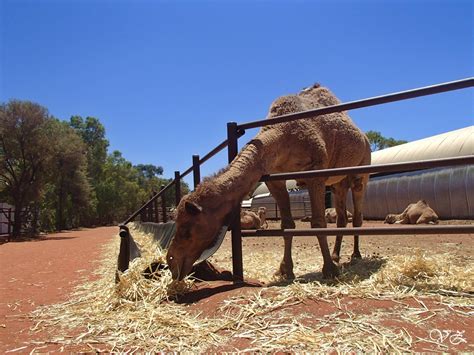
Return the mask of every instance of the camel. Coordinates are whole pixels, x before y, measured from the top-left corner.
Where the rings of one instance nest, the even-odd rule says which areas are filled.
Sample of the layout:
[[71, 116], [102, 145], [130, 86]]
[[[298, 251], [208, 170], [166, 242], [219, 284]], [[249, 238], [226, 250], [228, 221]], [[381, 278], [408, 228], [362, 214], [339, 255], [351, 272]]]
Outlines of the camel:
[[261, 229], [261, 220], [260, 218], [255, 212], [242, 210], [240, 216], [241, 224], [241, 228], [244, 229]]
[[[176, 226], [177, 231], [167, 253], [167, 260], [174, 280], [181, 280], [190, 272], [194, 263], [203, 251], [212, 246], [220, 228], [229, 218], [233, 211], [239, 207], [242, 200], [265, 174], [365, 165], [369, 165], [371, 161], [370, 145], [365, 134], [358, 129], [345, 112], [340, 112], [262, 127], [256, 136], [247, 144], [227, 167], [212, 177], [205, 180], [191, 193], [183, 197], [177, 208]], [[336, 209], [338, 213], [337, 227], [347, 226], [346, 199], [348, 188], [352, 190], [354, 210], [353, 225], [357, 227], [362, 225], [362, 211], [364, 191], [368, 180], [368, 174], [327, 177], [300, 180], [298, 184], [307, 186], [310, 197], [312, 214], [311, 225], [314, 228], [326, 227], [325, 212], [325, 186], [332, 186], [335, 193]], [[268, 118], [339, 104], [341, 102], [326, 88], [317, 84], [294, 95], [284, 96], [276, 99], [270, 106]], [[278, 205], [281, 213], [281, 228], [287, 229], [296, 228], [291, 214], [289, 197], [285, 181], [265, 182]], [[338, 262], [343, 235], [338, 236], [331, 256], [326, 236], [317, 236], [323, 259], [322, 273], [325, 278], [334, 278], [340, 273], [334, 261]], [[283, 258], [275, 275], [285, 279], [293, 279], [292, 236], [285, 236]], [[356, 234], [354, 238], [354, 248], [353, 257], [361, 257], [359, 249], [359, 238]]]
[[385, 219], [384, 223], [393, 224], [437, 224], [439, 218], [435, 211], [431, 208], [425, 200], [419, 200], [418, 202], [410, 204], [407, 207], [401, 214], [388, 214]]
[[[337, 213], [336, 208], [328, 208], [325, 210], [325, 214], [326, 222], [329, 223], [336, 223], [337, 219]], [[347, 215], [347, 219], [349, 223], [350, 222], [352, 221], [352, 214], [350, 211], [346, 211]]]
[[260, 225], [260, 229], [267, 229], [268, 227], [268, 223], [266, 219], [266, 207], [259, 207], [257, 214], [260, 219], [261, 223]]

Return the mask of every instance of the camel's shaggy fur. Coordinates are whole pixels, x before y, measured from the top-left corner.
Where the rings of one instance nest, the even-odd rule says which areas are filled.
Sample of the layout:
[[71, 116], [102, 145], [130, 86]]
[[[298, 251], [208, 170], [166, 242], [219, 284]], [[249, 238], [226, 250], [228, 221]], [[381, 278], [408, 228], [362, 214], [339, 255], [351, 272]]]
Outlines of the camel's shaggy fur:
[[[364, 165], [370, 165], [370, 145], [365, 135], [354, 124], [345, 111], [263, 127], [255, 138], [248, 143], [226, 169], [212, 178], [201, 183], [194, 192], [184, 197], [177, 208], [177, 232], [168, 252], [168, 263], [175, 279], [182, 279], [191, 269], [194, 262], [204, 249], [212, 245], [219, 229], [231, 212], [239, 207], [243, 198], [255, 185], [264, 174]], [[307, 186], [310, 195], [312, 212], [311, 224], [313, 228], [326, 226], [324, 202], [325, 186], [332, 186], [335, 196], [337, 215], [337, 226], [342, 227], [347, 225], [346, 200], [348, 189], [352, 190], [354, 210], [353, 226], [362, 226], [362, 213], [363, 197], [368, 175], [363, 174], [325, 178], [305, 179], [299, 182]], [[284, 96], [275, 100], [270, 107], [268, 117], [272, 118], [278, 116], [338, 104], [339, 100], [326, 88], [317, 84], [295, 95]], [[281, 211], [281, 227], [286, 229], [296, 227], [291, 214], [289, 197], [285, 181], [266, 182]], [[335, 277], [339, 272], [332, 259], [338, 261], [343, 236], [337, 236], [336, 243], [332, 257], [329, 251], [326, 236], [317, 236], [324, 259], [323, 274], [327, 277]], [[292, 237], [285, 237], [285, 246], [283, 260], [277, 273], [284, 278], [294, 278], [291, 251]], [[353, 257], [360, 257], [357, 235], [355, 237]]]
[[419, 200], [418, 202], [410, 204], [407, 207], [401, 214], [388, 214], [385, 219], [384, 223], [393, 224], [437, 224], [439, 219], [438, 215], [436, 213], [428, 204], [425, 200]]

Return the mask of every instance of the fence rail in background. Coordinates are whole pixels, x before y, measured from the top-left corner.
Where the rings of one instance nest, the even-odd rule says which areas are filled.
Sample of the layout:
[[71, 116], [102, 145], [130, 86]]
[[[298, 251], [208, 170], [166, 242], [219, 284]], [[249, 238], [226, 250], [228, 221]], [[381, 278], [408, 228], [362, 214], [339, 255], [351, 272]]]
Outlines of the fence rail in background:
[[[233, 122], [227, 123], [227, 139], [214, 148], [201, 159], [197, 155], [193, 156], [193, 165], [181, 174], [175, 172], [175, 178], [121, 224], [126, 225], [157, 199], [161, 196], [163, 201], [164, 193], [175, 184], [179, 182], [192, 171], [194, 175], [194, 186], [196, 187], [200, 180], [200, 166], [215, 155], [227, 147], [229, 164], [238, 153], [238, 139], [245, 134], [244, 130], [339, 112], [404, 100], [467, 88], [474, 86], [474, 77], [465, 79], [414, 89], [326, 107], [240, 124]], [[232, 241], [232, 254], [234, 279], [243, 280], [242, 247], [242, 236], [246, 236], [319, 235], [353, 234], [366, 235], [413, 234], [426, 234], [441, 233], [445, 234], [458, 233], [474, 233], [474, 226], [436, 226], [418, 227], [355, 228], [333, 229], [278, 230], [272, 230], [242, 231], [240, 224], [240, 207], [232, 212], [233, 222], [231, 227]], [[400, 172], [456, 165], [474, 164], [474, 156], [466, 156], [462, 157], [438, 159], [371, 166], [350, 167], [309, 171], [275, 174], [263, 176], [261, 181], [283, 180], [320, 177], [362, 173], [389, 172]], [[179, 201], [180, 194], [176, 193], [176, 205]]]
[[356, 227], [334, 228], [322, 228], [300, 229], [278, 229], [256, 230], [242, 230], [242, 237], [253, 237], [260, 236], [265, 237], [288, 236], [315, 236], [319, 235], [323, 236], [344, 235], [369, 235], [373, 236], [377, 235], [381, 236], [386, 235], [408, 235], [417, 234], [421, 235], [428, 234], [467, 234], [474, 233], [474, 225], [434, 225], [424, 226], [416, 225], [418, 226], [394, 227], [390, 226], [384, 227]]

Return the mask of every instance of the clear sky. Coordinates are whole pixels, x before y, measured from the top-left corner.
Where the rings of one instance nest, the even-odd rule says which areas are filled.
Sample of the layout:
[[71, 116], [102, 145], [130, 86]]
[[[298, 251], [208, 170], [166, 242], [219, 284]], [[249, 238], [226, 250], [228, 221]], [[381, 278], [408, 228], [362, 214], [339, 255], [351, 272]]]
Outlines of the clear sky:
[[[469, 0], [423, 1], [419, 0], [297, 1], [174, 1], [39, 0], [0, 0], [0, 21], [1, 34], [0, 101], [4, 102], [12, 98], [35, 101], [47, 107], [52, 115], [67, 120], [71, 115], [96, 116], [105, 125], [111, 150], [119, 149], [133, 163], [152, 163], [164, 167], [166, 177], [172, 177], [174, 170], [183, 170], [191, 166], [191, 154], [204, 154], [225, 139], [227, 121], [244, 122], [264, 118], [271, 102], [278, 96], [293, 93], [316, 82], [328, 87], [344, 102], [473, 76], [473, 2]], [[379, 130], [383, 135], [410, 141], [474, 124], [473, 90], [469, 89], [349, 112], [361, 130]], [[203, 175], [209, 174], [226, 164], [226, 152], [203, 166]], [[257, 132], [251, 130], [240, 142], [241, 146]]]

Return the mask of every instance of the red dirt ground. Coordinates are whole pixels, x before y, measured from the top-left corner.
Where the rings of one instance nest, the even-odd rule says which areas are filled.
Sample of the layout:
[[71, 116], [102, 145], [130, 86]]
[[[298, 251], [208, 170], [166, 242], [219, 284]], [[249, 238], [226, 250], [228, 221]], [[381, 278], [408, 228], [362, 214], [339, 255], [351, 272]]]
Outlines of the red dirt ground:
[[[34, 324], [25, 316], [40, 305], [54, 304], [66, 300], [75, 286], [91, 276], [100, 258], [100, 249], [103, 244], [109, 242], [117, 232], [117, 227], [101, 228], [53, 234], [39, 241], [0, 244], [1, 275], [0, 280], [0, 353], [19, 348], [18, 352], [25, 353], [32, 350], [33, 346], [25, 344], [32, 340], [46, 340], [45, 336], [41, 333], [32, 334], [30, 329]], [[368, 254], [379, 252], [386, 255], [395, 254], [417, 247], [425, 247], [429, 243], [429, 248], [437, 251], [441, 250], [472, 255], [474, 243], [471, 236], [449, 236], [404, 237], [403, 239], [392, 237], [375, 238], [374, 242], [362, 244], [362, 252]], [[306, 325], [311, 326], [311, 317], [322, 317], [336, 312], [339, 306], [358, 314], [369, 314], [377, 310], [384, 311], [398, 307], [421, 307], [415, 299], [405, 299], [400, 302], [371, 300], [345, 297], [338, 306], [332, 303], [309, 300], [281, 310], [290, 317], [294, 315], [309, 314]], [[447, 318], [435, 317], [417, 326], [396, 317], [382, 321], [382, 325], [396, 329], [406, 328], [413, 337], [428, 338], [431, 329], [464, 330], [465, 343], [454, 346], [447, 343], [450, 351], [474, 351], [474, 319], [449, 312]], [[210, 283], [204, 283], [194, 292], [181, 301], [194, 302], [188, 309], [203, 312], [203, 316], [212, 315], [224, 299], [235, 295], [250, 294], [261, 289], [253, 287], [236, 287], [227, 282], [218, 281]], [[282, 246], [281, 238], [271, 240], [250, 238], [244, 241], [244, 248], [265, 248]], [[226, 351], [250, 347], [251, 339], [238, 339], [211, 351]], [[420, 351], [442, 351], [436, 345], [428, 342], [419, 342], [413, 350]], [[296, 238], [295, 249], [315, 246], [315, 238]], [[447, 307], [436, 303], [435, 299], [421, 299], [430, 309]], [[83, 351], [91, 351], [87, 348], [67, 347], [66, 350]], [[60, 346], [52, 345], [46, 349], [50, 351], [60, 350]], [[227, 237], [222, 248], [229, 248]], [[368, 223], [374, 226], [378, 223]]]
[[[42, 334], [31, 334], [29, 330], [34, 324], [25, 316], [39, 306], [58, 303], [66, 300], [74, 287], [86, 277], [90, 277], [100, 257], [101, 246], [109, 241], [118, 231], [118, 227], [104, 227], [98, 228], [52, 234], [42, 239], [29, 241], [7, 243], [0, 246], [1, 273], [0, 278], [0, 353], [25, 346], [25, 342], [38, 339]], [[31, 351], [33, 347], [29, 346], [19, 351], [23, 353]]]

